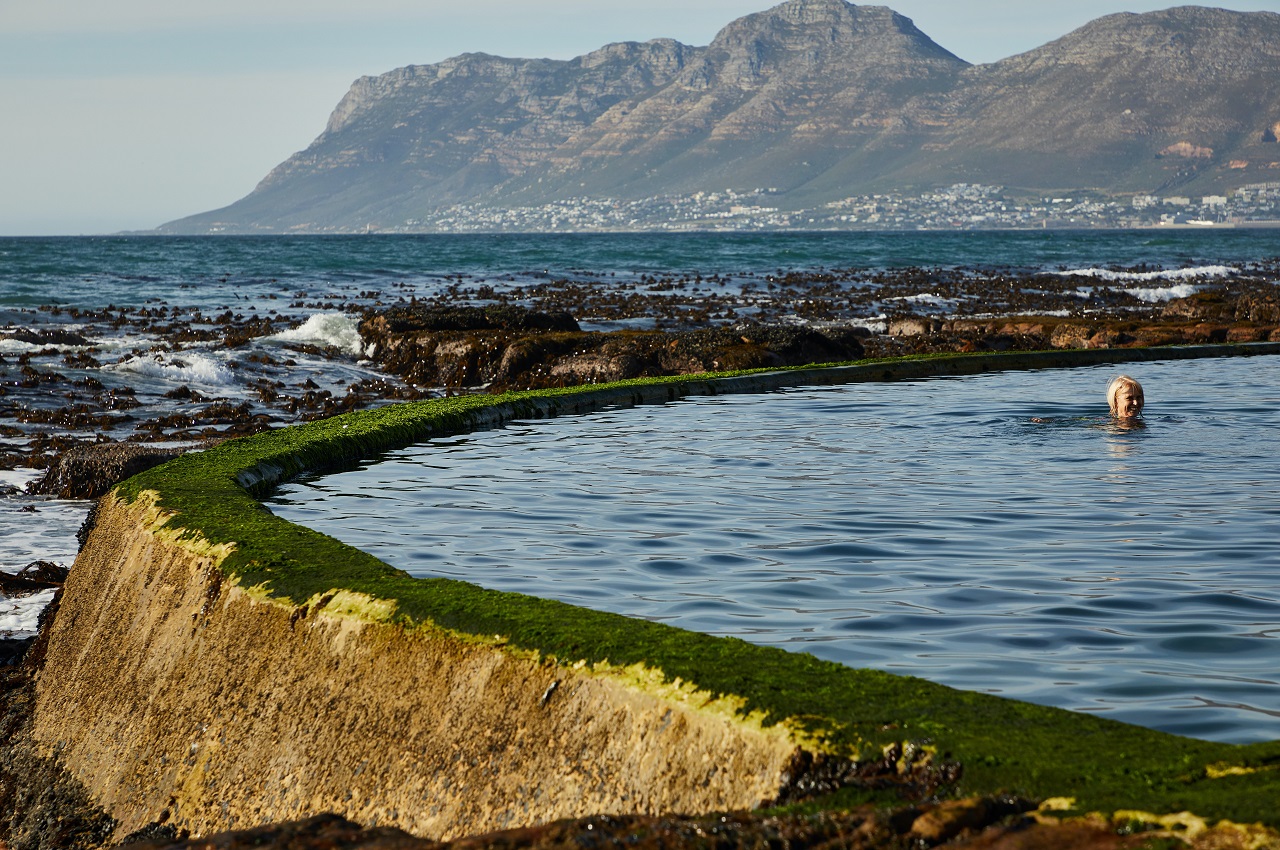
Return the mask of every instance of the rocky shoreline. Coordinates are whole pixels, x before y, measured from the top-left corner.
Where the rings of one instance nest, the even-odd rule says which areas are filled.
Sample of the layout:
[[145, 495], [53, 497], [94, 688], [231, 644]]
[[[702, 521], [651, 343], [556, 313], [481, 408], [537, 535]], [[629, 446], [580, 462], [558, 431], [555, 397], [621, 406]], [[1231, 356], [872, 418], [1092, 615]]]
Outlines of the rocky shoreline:
[[[386, 377], [352, 381], [342, 393], [280, 368], [302, 356], [337, 367], [358, 358], [348, 349], [295, 342], [267, 351], [256, 343], [288, 327], [286, 320], [230, 316], [205, 328], [156, 316], [151, 308], [102, 312], [88, 327], [135, 325], [159, 336], [170, 362], [195, 340], [222, 344], [254, 389], [251, 401], [213, 396], [187, 384], [163, 393], [172, 409], [137, 419], [138, 393], [125, 384], [109, 387], [83, 372], [97, 362], [92, 331], [11, 330], [6, 336], [44, 347], [0, 361], [0, 467], [44, 470], [26, 492], [66, 499], [95, 499], [118, 481], [189, 450], [281, 425], [395, 401], [451, 394], [553, 387], [664, 375], [777, 367], [923, 353], [1136, 347], [1221, 342], [1280, 341], [1280, 304], [1273, 267], [1199, 283], [1194, 292], [1160, 302], [1146, 302], [1125, 288], [1053, 275], [952, 275], [913, 270], [882, 276], [875, 288], [848, 286], [855, 272], [770, 278], [738, 295], [704, 291], [705, 280], [686, 278], [645, 281], [645, 291], [560, 285], [505, 293], [460, 288], [437, 298], [387, 306], [348, 306], [368, 357]], [[989, 798], [940, 802], [927, 792], [886, 804], [823, 815], [735, 815], [681, 818], [588, 818], [440, 843], [327, 817], [191, 840], [158, 824], [133, 847], [539, 847], [626, 844], [654, 847], [841, 846], [845, 847], [978, 846], [1140, 847], [1153, 833], [1124, 833], [1108, 822], [1049, 824], [1027, 802]], [[0, 744], [0, 803], [8, 813], [0, 848], [93, 847], [110, 827], [53, 769], [20, 746], [34, 678], [44, 657], [39, 637], [0, 645]], [[0, 582], [0, 592], [12, 595], [58, 586], [60, 575], [35, 565]]]
[[442, 387], [454, 392], [476, 387], [492, 392], [514, 389], [535, 389], [645, 377], [790, 366], [922, 353], [1105, 348], [1280, 340], [1280, 301], [1272, 287], [1242, 288], [1231, 291], [1210, 292], [1177, 299], [1157, 309], [1102, 310], [1090, 315], [1015, 315], [970, 318], [906, 315], [886, 320], [886, 332], [877, 334], [862, 325], [836, 321], [815, 325], [773, 324], [750, 322], [690, 330], [585, 332], [568, 312], [544, 313], [513, 307], [457, 308], [423, 306], [399, 307], [366, 315], [360, 326], [362, 338], [374, 345], [374, 356], [383, 368], [412, 384]]
[[[285, 314], [193, 316], [162, 307], [116, 308], [101, 311], [49, 310], [49, 318], [75, 325], [0, 330], [0, 341], [24, 343], [27, 349], [15, 357], [0, 356], [0, 468], [47, 470], [27, 491], [64, 498], [94, 498], [110, 481], [177, 452], [295, 422], [393, 402], [450, 394], [566, 386], [641, 377], [789, 366], [921, 353], [1127, 347], [1280, 340], [1280, 262], [1193, 278], [1160, 290], [1143, 288], [1147, 281], [1168, 284], [1143, 268], [1111, 272], [1117, 279], [1085, 275], [911, 268], [875, 274], [857, 269], [771, 275], [726, 286], [718, 277], [651, 277], [621, 283], [560, 281], [495, 290], [492, 285], [456, 283], [429, 298], [385, 304], [382, 298], [303, 305], [332, 310], [360, 334], [340, 347], [320, 340], [278, 340], [300, 321]], [[118, 363], [109, 362], [100, 340], [111, 333], [131, 333], [155, 340], [150, 348], [118, 352]], [[198, 380], [200, 367], [235, 378], [237, 393], [215, 395]], [[193, 346], [212, 346], [226, 361], [210, 364]], [[168, 382], [146, 384], [147, 373], [163, 369]]]

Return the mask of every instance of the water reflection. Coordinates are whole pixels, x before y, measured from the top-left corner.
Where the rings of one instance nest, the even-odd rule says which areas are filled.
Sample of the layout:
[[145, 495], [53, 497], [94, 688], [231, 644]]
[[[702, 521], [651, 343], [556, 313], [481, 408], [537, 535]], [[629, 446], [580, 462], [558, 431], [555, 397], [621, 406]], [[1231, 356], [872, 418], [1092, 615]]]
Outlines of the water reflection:
[[[583, 418], [554, 420], [406, 449], [367, 469], [289, 486], [272, 507], [420, 575], [440, 575], [807, 651], [831, 660], [921, 675], [953, 685], [1078, 709], [1199, 737], [1246, 741], [1280, 738], [1273, 664], [1280, 610], [1280, 465], [1272, 452], [1280, 411], [1261, 401], [1280, 375], [1280, 357], [1144, 364], [1141, 379], [1159, 399], [1193, 398], [1211, 417], [1166, 401], [1147, 428], [1117, 428], [1091, 405], [1054, 403], [1100, 375], [1100, 369], [998, 374], [959, 380], [798, 390], [761, 397], [720, 397]], [[1032, 424], [1032, 411], [1052, 411], [1052, 423]]]
[[[1130, 458], [1138, 448], [1148, 425], [1141, 419], [1119, 420], [1113, 419], [1103, 427], [1104, 442], [1111, 457], [1119, 462]], [[1112, 467], [1113, 473], [1120, 474], [1132, 470], [1129, 465], [1121, 463]]]

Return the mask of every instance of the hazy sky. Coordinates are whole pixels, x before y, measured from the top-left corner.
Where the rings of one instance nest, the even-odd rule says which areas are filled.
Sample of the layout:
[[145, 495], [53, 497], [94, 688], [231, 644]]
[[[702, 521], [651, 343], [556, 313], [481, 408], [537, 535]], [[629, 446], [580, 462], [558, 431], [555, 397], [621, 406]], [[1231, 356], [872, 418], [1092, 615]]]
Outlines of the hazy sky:
[[[431, 63], [466, 51], [483, 51], [508, 56], [570, 58], [614, 41], [668, 37], [703, 46], [731, 19], [775, 5], [769, 0], [651, 0], [626, 3], [601, 0], [169, 0], [0, 0], [0, 234], [80, 234], [151, 228], [174, 218], [226, 205], [248, 193], [272, 167], [313, 141], [354, 78], [409, 64]], [[1143, 0], [1083, 0], [1049, 4], [1020, 0], [898, 0], [888, 3], [944, 47], [973, 63], [989, 62], [1040, 46], [1099, 16], [1121, 11], [1150, 12], [1173, 4]], [[1280, 0], [1228, 0], [1224, 6], [1243, 11], [1280, 11]]]

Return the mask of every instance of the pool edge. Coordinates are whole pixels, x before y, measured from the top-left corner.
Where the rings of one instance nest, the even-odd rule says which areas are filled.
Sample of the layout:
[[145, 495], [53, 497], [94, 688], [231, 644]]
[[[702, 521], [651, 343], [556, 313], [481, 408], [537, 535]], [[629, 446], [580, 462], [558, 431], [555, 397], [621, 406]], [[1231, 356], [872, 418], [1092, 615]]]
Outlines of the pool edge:
[[[450, 816], [415, 820], [389, 787], [369, 794], [385, 801], [364, 809], [296, 780], [301, 764], [275, 758], [261, 723], [237, 699], [236, 675], [265, 688], [308, 680], [318, 658], [342, 659], [368, 644], [387, 645], [429, 667], [431, 654], [519, 670], [535, 691], [449, 710], [493, 718], [490, 734], [512, 720], [545, 712], [573, 688], [600, 685], [684, 718], [710, 723], [728, 761], [753, 758], [772, 777], [754, 785], [725, 771], [723, 797], [681, 798], [679, 771], [652, 772], [653, 799], [712, 809], [750, 807], [784, 796], [806, 758], [813, 777], [870, 763], [896, 745], [916, 756], [894, 768], [906, 771], [965, 765], [955, 793], [1017, 792], [1037, 797], [1077, 797], [1083, 809], [1180, 811], [1280, 825], [1264, 802], [1280, 796], [1277, 743], [1242, 747], [1194, 741], [1096, 718], [952, 689], [905, 677], [847, 668], [798, 655], [455, 582], [412, 579], [364, 553], [274, 517], [252, 498], [294, 474], [337, 466], [430, 436], [494, 427], [514, 418], [536, 418], [706, 394], [765, 391], [787, 386], [1210, 356], [1280, 353], [1280, 343], [925, 357], [718, 376], [699, 376], [490, 397], [468, 396], [355, 413], [238, 440], [136, 476], [103, 501], [99, 521], [69, 580], [38, 689], [36, 735], [121, 823], [138, 827], [162, 816], [199, 833], [291, 817], [316, 805], [437, 837], [513, 824], [501, 818], [521, 810], [527, 822], [611, 810], [596, 796], [591, 809], [516, 807], [496, 802], [478, 811], [454, 791]], [[329, 786], [359, 785], [349, 746], [365, 733], [349, 723], [341, 729], [309, 733], [305, 747], [328, 753], [318, 773]], [[683, 749], [655, 741], [627, 757], [653, 766]], [[512, 788], [528, 788], [547, 768], [516, 764]], [[378, 696], [348, 683], [341, 693], [378, 709]], [[216, 751], [241, 758], [234, 769], [216, 770], [206, 753]], [[251, 677], [245, 664], [225, 664], [230, 649], [260, 665]], [[248, 624], [256, 621], [272, 641], [264, 647]], [[391, 751], [404, 743], [384, 733], [377, 743]], [[641, 740], [652, 732], [652, 716], [635, 727]], [[245, 788], [245, 777], [261, 777], [262, 789]], [[572, 769], [592, 773], [589, 755]], [[505, 716], [491, 708], [515, 698]], [[634, 787], [616, 805], [644, 795]], [[268, 788], [280, 801], [263, 805]]]

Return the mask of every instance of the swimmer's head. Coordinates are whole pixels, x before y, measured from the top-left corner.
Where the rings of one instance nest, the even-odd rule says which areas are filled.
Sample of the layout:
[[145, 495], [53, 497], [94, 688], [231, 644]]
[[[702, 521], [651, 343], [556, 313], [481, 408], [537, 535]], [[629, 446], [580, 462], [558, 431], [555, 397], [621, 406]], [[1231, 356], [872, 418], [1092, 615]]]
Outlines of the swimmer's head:
[[1107, 391], [1107, 398], [1111, 413], [1115, 417], [1122, 420], [1133, 419], [1140, 415], [1144, 404], [1144, 394], [1141, 385], [1134, 379], [1126, 375], [1119, 375], [1110, 382]]

